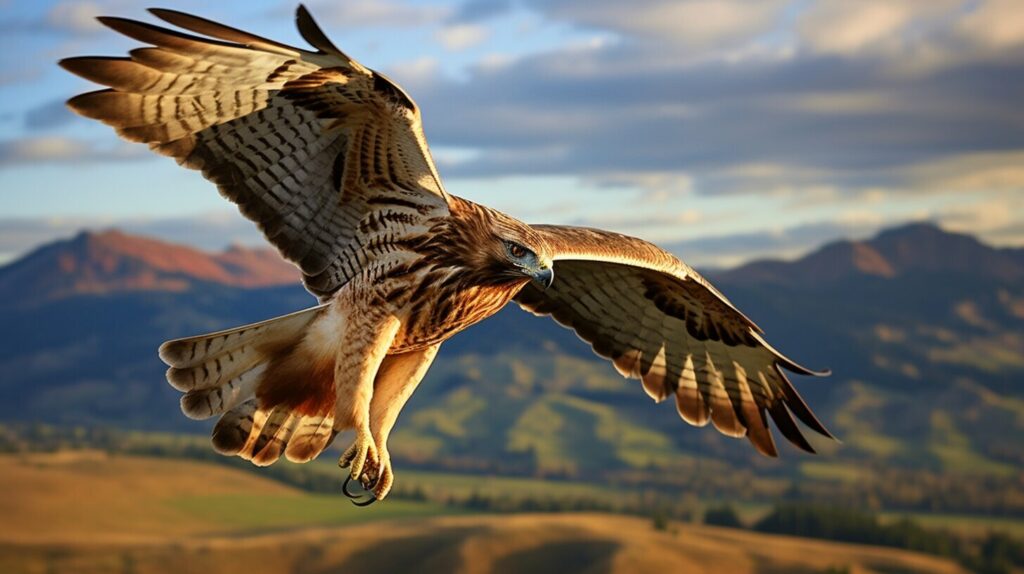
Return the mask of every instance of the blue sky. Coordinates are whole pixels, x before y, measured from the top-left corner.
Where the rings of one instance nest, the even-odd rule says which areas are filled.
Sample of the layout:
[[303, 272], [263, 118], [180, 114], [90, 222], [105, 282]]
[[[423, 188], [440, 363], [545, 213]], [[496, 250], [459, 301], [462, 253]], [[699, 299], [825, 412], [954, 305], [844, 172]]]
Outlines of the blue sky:
[[[1001, 245], [1024, 245], [1024, 33], [1016, 0], [648, 0], [344, 1], [307, 3], [334, 42], [367, 66], [383, 71], [405, 87], [422, 107], [427, 137], [449, 190], [532, 222], [570, 223], [608, 228], [658, 241], [697, 265], [726, 265], [761, 256], [791, 257], [837, 237], [860, 237], [904, 221], [930, 219]], [[107, 14], [154, 21], [141, 4], [129, 0], [0, 2], [0, 262], [83, 227], [120, 227], [215, 249], [232, 242], [259, 244], [259, 234], [197, 174], [148, 153], [144, 146], [120, 142], [107, 127], [74, 116], [62, 106], [67, 97], [95, 88], [55, 66], [59, 58], [77, 55], [120, 55], [137, 44], [97, 25], [94, 15]], [[265, 0], [245, 2], [165, 2], [163, 6], [191, 12], [288, 43], [303, 45], [293, 27], [294, 4]]]

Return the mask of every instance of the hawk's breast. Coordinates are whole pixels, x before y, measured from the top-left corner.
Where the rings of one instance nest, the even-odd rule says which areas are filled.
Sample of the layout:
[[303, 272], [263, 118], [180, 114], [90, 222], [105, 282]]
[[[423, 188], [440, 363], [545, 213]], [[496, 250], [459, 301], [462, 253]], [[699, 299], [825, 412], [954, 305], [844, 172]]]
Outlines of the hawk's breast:
[[428, 273], [400, 311], [402, 326], [391, 348], [392, 353], [411, 351], [429, 346], [444, 341], [460, 331], [494, 314], [510, 301], [521, 288], [522, 284], [499, 286], [480, 286], [468, 285], [456, 278], [438, 282]]

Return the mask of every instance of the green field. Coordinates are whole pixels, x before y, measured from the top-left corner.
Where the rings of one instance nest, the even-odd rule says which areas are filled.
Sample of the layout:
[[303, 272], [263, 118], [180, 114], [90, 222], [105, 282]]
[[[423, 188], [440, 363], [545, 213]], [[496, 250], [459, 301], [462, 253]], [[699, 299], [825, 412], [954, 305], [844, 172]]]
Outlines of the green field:
[[348, 499], [340, 495], [309, 494], [300, 496], [286, 495], [246, 494], [233, 494], [175, 497], [164, 501], [168, 506], [204, 522], [220, 524], [225, 532], [249, 532], [268, 531], [315, 526], [337, 526], [364, 523], [378, 520], [417, 517], [424, 517], [464, 513], [458, 509], [428, 502], [390, 500], [363, 508], [354, 507]]

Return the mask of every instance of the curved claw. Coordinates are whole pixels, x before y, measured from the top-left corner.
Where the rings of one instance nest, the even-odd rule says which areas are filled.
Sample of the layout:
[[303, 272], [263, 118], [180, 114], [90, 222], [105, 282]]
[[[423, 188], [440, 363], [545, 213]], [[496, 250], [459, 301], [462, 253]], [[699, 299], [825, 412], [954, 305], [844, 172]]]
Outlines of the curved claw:
[[364, 489], [371, 491], [368, 498], [364, 500], [359, 500], [360, 496], [359, 494], [350, 492], [348, 486], [352, 480], [351, 476], [346, 476], [342, 489], [345, 496], [350, 499], [355, 506], [364, 507], [369, 506], [378, 500], [372, 492], [372, 489], [376, 484], [379, 477], [374, 479], [373, 482], [368, 485], [363, 485]]
[[348, 486], [351, 480], [351, 476], [347, 474], [344, 482], [342, 490], [344, 495], [348, 498], [354, 500], [360, 497], [355, 493], [351, 493], [348, 488]]
[[368, 499], [364, 501], [360, 501], [352, 500], [352, 502], [355, 506], [364, 507], [368, 506], [372, 504], [377, 501], [377, 498], [371, 493]]

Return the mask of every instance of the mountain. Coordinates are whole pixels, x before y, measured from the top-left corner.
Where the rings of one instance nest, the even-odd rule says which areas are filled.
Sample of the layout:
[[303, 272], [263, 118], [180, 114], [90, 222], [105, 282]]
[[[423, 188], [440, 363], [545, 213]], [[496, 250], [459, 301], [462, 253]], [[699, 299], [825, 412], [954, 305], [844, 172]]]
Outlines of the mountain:
[[234, 246], [224, 252], [212, 254], [188, 247], [111, 230], [102, 232], [82, 232], [71, 239], [46, 245], [0, 270], [0, 295], [4, 301], [24, 303], [54, 300], [79, 295], [142, 291], [167, 292], [185, 292], [199, 284], [215, 284], [235, 287], [250, 288], [294, 284], [299, 278], [299, 271], [270, 249], [250, 249]]
[[752, 284], [763, 282], [793, 286], [807, 285], [813, 289], [824, 283], [860, 277], [890, 278], [918, 273], [948, 273], [960, 275], [974, 274], [991, 279], [1013, 281], [1024, 279], [1024, 249], [995, 249], [968, 235], [948, 232], [930, 223], [914, 223], [884, 231], [872, 239], [864, 241], [840, 241], [832, 243], [796, 261], [757, 261], [717, 274], [719, 279], [731, 282]]
[[[653, 405], [635, 381], [626, 381], [569, 331], [512, 306], [445, 343], [437, 361], [403, 412], [390, 445], [397, 464], [469, 471], [573, 477], [682, 490], [704, 496], [764, 500], [785, 495], [849, 500], [851, 504], [1024, 514], [1024, 442], [1024, 258], [1019, 250], [998, 249], [934, 226], [917, 224], [888, 230], [867, 241], [832, 243], [794, 262], [757, 262], [712, 275], [714, 283], [763, 328], [772, 344], [805, 365], [833, 369], [832, 378], [794, 380], [804, 397], [843, 443], [818, 442], [820, 457], [805, 456], [783, 445], [780, 459], [760, 458], [747, 443], [683, 424], [671, 405]], [[156, 350], [161, 341], [266, 319], [316, 304], [272, 253], [235, 250], [216, 255], [113, 232], [83, 235], [41, 248], [0, 271], [0, 420], [197, 432], [209, 430], [179, 414], [178, 394], [164, 382]]]

